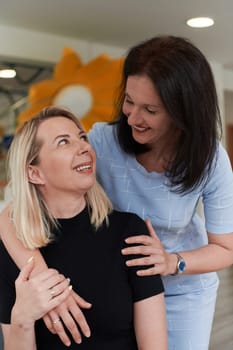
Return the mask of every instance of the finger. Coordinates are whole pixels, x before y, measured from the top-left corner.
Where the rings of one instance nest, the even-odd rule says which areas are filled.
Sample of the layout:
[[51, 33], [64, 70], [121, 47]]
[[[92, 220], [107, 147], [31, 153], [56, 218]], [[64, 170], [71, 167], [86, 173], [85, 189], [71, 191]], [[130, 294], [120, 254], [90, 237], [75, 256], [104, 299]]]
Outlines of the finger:
[[135, 259], [130, 260], [126, 261], [126, 265], [130, 267], [137, 266], [143, 266], [154, 265], [155, 263], [155, 258], [150, 256], [149, 256], [147, 257], [146, 257]]
[[51, 275], [46, 276], [42, 282], [45, 282], [43, 283], [47, 284], [48, 288], [52, 288], [54, 286], [58, 285], [67, 280], [63, 274], [57, 273], [57, 270], [56, 272], [52, 272]]
[[57, 280], [57, 284], [61, 279], [66, 278], [56, 270], [51, 268], [49, 268], [36, 275], [35, 277], [43, 283], [47, 281], [52, 281], [53, 284], [55, 284]]
[[142, 277], [145, 276], [150, 276], [158, 274], [162, 274], [163, 270], [164, 269], [160, 268], [160, 265], [156, 265], [152, 267], [147, 269], [142, 270], [138, 270], [136, 273], [137, 275]]
[[[52, 320], [51, 319], [49, 315], [50, 314], [46, 314], [43, 318], [45, 324], [47, 328], [51, 333], [56, 334], [56, 332], [53, 326]], [[56, 314], [54, 318], [54, 319], [56, 318]]]
[[72, 288], [72, 287], [70, 284], [63, 292], [56, 296], [53, 296], [52, 299], [50, 294], [50, 300], [48, 300], [49, 306], [49, 308], [46, 313], [53, 309], [62, 303], [68, 296], [69, 295]]
[[21, 272], [20, 272], [17, 280], [20, 281], [20, 280], [23, 281], [27, 281], [30, 277], [30, 275], [34, 267], [34, 260], [33, 255], [28, 261], [26, 265], [22, 268]]
[[[91, 333], [89, 326], [84, 315], [82, 311], [77, 303], [77, 301], [80, 302], [80, 297], [75, 293], [74, 299], [69, 301], [69, 311], [74, 319], [78, 324], [82, 333], [87, 337], [90, 337]], [[89, 305], [88, 307], [89, 309], [91, 304], [86, 302], [84, 303]], [[82, 297], [81, 300], [82, 301], [83, 301]]]
[[[60, 308], [60, 307], [55, 311], [59, 310], [59, 314], [65, 326], [69, 331], [69, 332], [72, 336], [75, 342], [79, 344], [81, 343], [82, 339], [80, 332], [71, 314], [67, 308]], [[60, 323], [55, 325], [56, 331], [60, 336]]]
[[87, 309], [86, 308], [88, 309], [92, 307], [92, 304], [91, 303], [86, 301], [85, 299], [80, 296], [79, 296], [73, 289], [71, 293], [72, 295], [79, 307]]
[[61, 283], [66, 280], [65, 276], [59, 273], [57, 270], [53, 269], [47, 269], [47, 270], [42, 272], [35, 276], [31, 278], [31, 282], [37, 281], [37, 283], [43, 285], [45, 289], [46, 288], [49, 289], [55, 286], [56, 285]]
[[70, 346], [71, 344], [71, 342], [67, 334], [66, 333], [62, 322], [58, 322], [54, 324], [52, 322], [60, 317], [59, 316], [54, 310], [51, 310], [48, 315], [49, 321], [46, 318], [46, 325], [49, 330], [53, 333], [54, 332], [58, 335], [60, 339], [66, 346]]
[[130, 247], [122, 249], [122, 254], [125, 255], [153, 255], [162, 255], [163, 253], [162, 249], [160, 247], [148, 246], [133, 246], [131, 247]]
[[145, 221], [150, 235], [151, 237], [156, 239], [160, 241], [160, 240], [155, 231], [152, 225], [150, 220], [149, 219], [145, 219], [147, 220]]
[[67, 278], [63, 280], [53, 286], [54, 287], [49, 288], [49, 291], [50, 295], [52, 298], [62, 293], [65, 289], [66, 288], [68, 287], [70, 283], [70, 280], [71, 279]]
[[[49, 281], [52, 281], [52, 279], [57, 279], [59, 282], [60, 277], [57, 276], [59, 276], [59, 272], [57, 270], [49, 268], [44, 271], [39, 273], [34, 276], [33, 275], [30, 279], [30, 281], [37, 281], [37, 282], [45, 285], [46, 281], [48, 285], [47, 287], [49, 288]], [[55, 284], [54, 281], [53, 284]], [[28, 260], [29, 261], [31, 258]], [[61, 274], [60, 276], [62, 276]]]
[[151, 245], [154, 240], [155, 239], [151, 240], [153, 239], [149, 236], [145, 235], [139, 235], [137, 236], [132, 236], [125, 239], [125, 242], [129, 244], [138, 244]]

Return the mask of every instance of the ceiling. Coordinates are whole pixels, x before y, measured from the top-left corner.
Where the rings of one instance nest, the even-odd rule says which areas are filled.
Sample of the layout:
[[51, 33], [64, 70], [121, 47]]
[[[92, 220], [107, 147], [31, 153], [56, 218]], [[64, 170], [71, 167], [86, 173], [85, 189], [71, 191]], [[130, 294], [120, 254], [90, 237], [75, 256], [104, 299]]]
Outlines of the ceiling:
[[[209, 59], [222, 63], [228, 68], [233, 68], [233, 0], [19, 0], [0, 0], [0, 24], [19, 27], [39, 31], [78, 38], [126, 48], [140, 41], [158, 34], [172, 34], [189, 38], [206, 54]], [[203, 29], [191, 29], [184, 24], [188, 18], [196, 16], [212, 16], [216, 23], [214, 27]]]

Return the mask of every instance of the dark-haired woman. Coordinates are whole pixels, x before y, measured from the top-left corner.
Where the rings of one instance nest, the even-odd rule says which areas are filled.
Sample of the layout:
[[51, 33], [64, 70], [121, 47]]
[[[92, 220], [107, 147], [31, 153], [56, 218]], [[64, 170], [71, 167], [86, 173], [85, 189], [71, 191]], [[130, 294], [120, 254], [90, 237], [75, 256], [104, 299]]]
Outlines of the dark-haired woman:
[[[201, 52], [190, 42], [182, 38], [170, 36], [152, 38], [132, 48], [125, 59], [123, 74], [122, 91], [119, 107], [119, 117], [113, 125], [97, 123], [89, 134], [89, 139], [97, 152], [97, 176], [111, 199], [115, 208], [136, 213], [144, 219], [149, 218], [156, 233], [156, 238], [142, 236], [128, 239], [129, 246], [123, 254], [142, 254], [146, 257], [129, 261], [129, 266], [144, 264], [154, 266], [140, 272], [141, 276], [157, 273], [162, 274], [165, 287], [169, 341], [169, 350], [207, 350], [212, 326], [218, 283], [216, 271], [233, 264], [233, 179], [231, 166], [226, 152], [218, 139], [221, 126], [215, 83], [209, 64]], [[205, 224], [197, 212], [198, 203], [201, 198], [204, 206]]]

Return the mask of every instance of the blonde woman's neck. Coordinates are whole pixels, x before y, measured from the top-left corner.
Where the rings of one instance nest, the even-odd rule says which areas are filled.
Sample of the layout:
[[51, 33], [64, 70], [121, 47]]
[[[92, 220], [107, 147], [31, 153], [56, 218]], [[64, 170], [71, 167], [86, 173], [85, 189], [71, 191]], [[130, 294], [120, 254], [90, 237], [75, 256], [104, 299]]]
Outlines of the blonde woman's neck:
[[69, 218], [73, 217], [78, 214], [84, 209], [86, 205], [86, 201], [84, 196], [78, 197], [76, 196], [72, 198], [54, 198], [54, 200], [50, 201], [46, 201], [48, 209], [54, 218]]

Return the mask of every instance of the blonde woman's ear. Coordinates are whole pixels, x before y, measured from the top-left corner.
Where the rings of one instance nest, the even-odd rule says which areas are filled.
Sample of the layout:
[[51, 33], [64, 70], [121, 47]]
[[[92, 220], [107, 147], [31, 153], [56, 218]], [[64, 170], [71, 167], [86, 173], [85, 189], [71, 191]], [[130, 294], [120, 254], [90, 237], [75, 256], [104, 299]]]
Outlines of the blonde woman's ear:
[[41, 172], [38, 168], [37, 166], [33, 165], [29, 165], [28, 168], [27, 173], [28, 177], [28, 181], [33, 184], [42, 185], [44, 184], [43, 176], [42, 176]]

